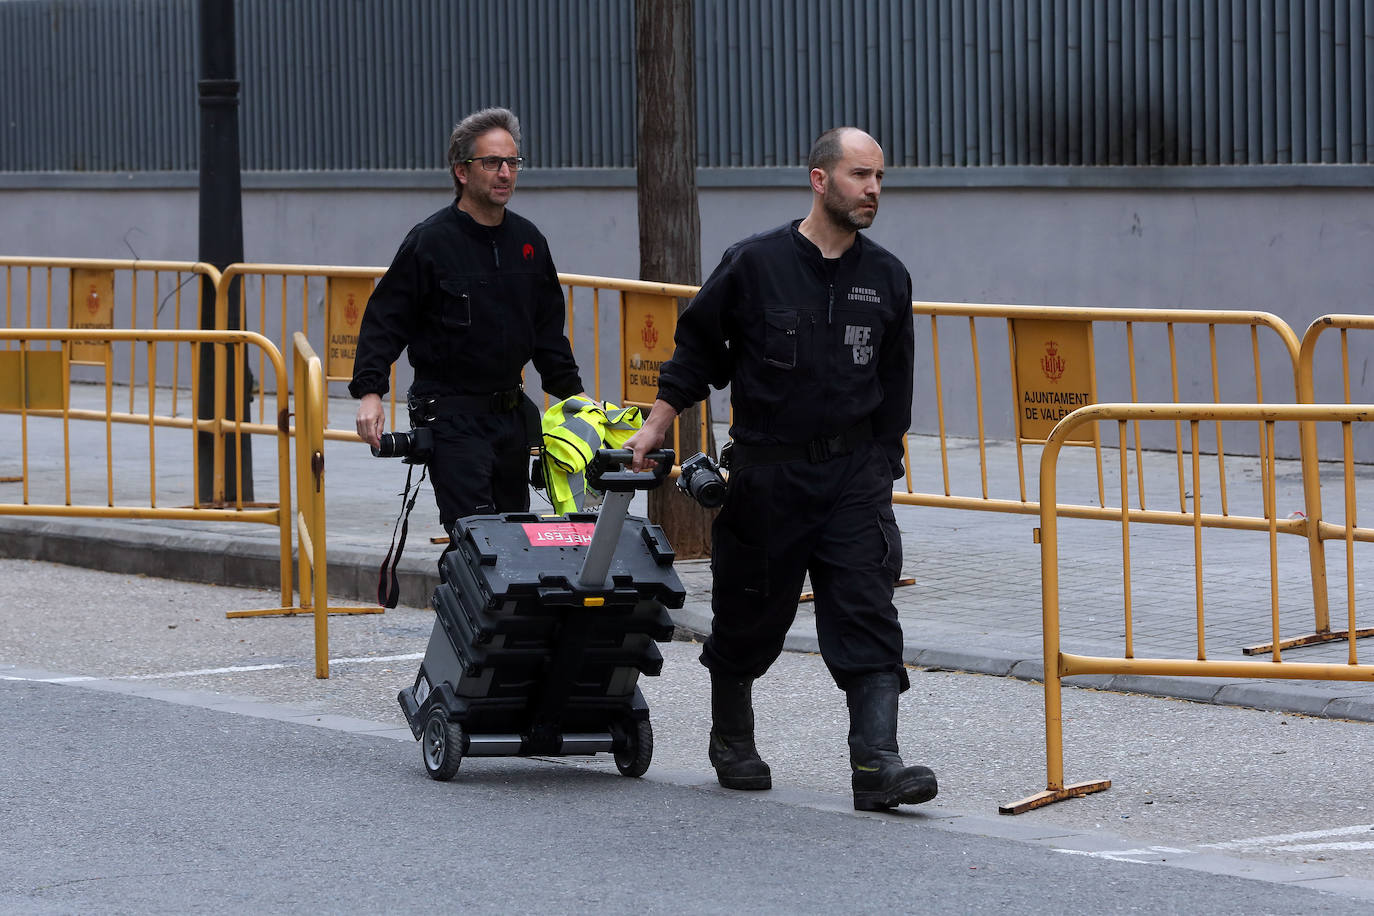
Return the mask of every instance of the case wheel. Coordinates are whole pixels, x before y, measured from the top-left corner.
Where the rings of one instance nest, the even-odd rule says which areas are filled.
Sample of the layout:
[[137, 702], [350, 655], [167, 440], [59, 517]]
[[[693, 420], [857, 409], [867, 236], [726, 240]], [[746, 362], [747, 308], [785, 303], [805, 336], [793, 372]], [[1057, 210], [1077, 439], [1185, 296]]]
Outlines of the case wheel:
[[460, 768], [466, 738], [460, 725], [449, 720], [446, 711], [440, 706], [435, 705], [429, 712], [421, 738], [421, 752], [427, 774], [433, 779], [443, 781], [451, 779]]
[[624, 749], [614, 751], [615, 764], [621, 775], [628, 777], [638, 777], [643, 775], [649, 767], [653, 752], [653, 735], [651, 723], [647, 718], [643, 720], [626, 722], [624, 726], [626, 739]]

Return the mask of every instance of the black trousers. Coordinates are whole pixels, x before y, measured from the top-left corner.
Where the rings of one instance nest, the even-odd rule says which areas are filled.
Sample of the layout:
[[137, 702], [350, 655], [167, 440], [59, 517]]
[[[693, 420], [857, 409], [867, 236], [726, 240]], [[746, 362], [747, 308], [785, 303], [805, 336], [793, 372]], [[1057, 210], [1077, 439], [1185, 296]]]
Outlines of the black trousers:
[[523, 413], [518, 409], [503, 413], [450, 414], [436, 417], [428, 424], [433, 432], [434, 450], [429, 469], [441, 523], [448, 533], [457, 519], [470, 515], [529, 511], [529, 442]]
[[903, 691], [910, 685], [902, 662], [903, 638], [892, 596], [902, 563], [902, 545], [892, 508], [890, 466], [876, 444], [868, 443], [849, 455], [814, 464], [804, 460], [748, 466], [732, 471], [726, 501], [712, 528], [713, 624], [700, 659], [709, 669], [733, 676], [760, 677], [780, 655], [786, 634], [794, 620], [805, 575], [810, 573], [821, 656], [841, 690], [858, 675], [889, 671], [898, 673]]

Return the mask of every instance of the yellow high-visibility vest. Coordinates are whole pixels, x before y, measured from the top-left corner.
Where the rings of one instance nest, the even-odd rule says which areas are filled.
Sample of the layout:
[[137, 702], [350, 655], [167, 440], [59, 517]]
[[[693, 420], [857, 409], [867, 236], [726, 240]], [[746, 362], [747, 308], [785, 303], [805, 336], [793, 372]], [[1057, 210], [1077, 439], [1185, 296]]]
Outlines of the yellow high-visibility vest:
[[588, 493], [600, 495], [586, 485], [586, 468], [599, 447], [620, 448], [643, 425], [642, 411], [637, 407], [619, 407], [579, 395], [554, 403], [542, 417], [543, 471], [549, 496], [555, 511], [560, 514], [581, 510], [586, 506]]

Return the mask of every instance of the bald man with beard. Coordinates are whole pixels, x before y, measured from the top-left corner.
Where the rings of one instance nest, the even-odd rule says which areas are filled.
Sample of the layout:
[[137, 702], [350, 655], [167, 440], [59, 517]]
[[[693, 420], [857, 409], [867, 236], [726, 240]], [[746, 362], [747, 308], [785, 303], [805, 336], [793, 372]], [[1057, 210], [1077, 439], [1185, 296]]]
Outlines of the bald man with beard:
[[662, 367], [656, 401], [642, 429], [627, 442], [639, 470], [680, 412], [708, 395], [711, 387], [731, 386], [733, 444], [727, 500], [712, 526], [713, 623], [700, 660], [710, 670], [712, 721], [708, 753], [722, 787], [745, 790], [771, 789], [771, 770], [755, 748], [752, 687], [777, 658], [795, 616], [805, 577], [810, 574], [821, 654], [837, 686], [847, 694], [854, 808], [872, 811], [928, 801], [937, 794], [937, 779], [929, 767], [904, 765], [896, 741], [898, 695], [910, 686], [902, 658], [903, 636], [891, 595], [902, 565], [902, 544], [891, 505], [892, 480], [903, 474], [903, 438], [909, 426], [913, 386], [914, 334], [911, 276], [897, 258], [861, 233], [876, 217], [884, 172], [884, 153], [875, 139], [857, 128], [841, 126], [817, 137], [808, 158], [812, 203], [808, 216], [733, 244], [678, 322], [673, 357]]

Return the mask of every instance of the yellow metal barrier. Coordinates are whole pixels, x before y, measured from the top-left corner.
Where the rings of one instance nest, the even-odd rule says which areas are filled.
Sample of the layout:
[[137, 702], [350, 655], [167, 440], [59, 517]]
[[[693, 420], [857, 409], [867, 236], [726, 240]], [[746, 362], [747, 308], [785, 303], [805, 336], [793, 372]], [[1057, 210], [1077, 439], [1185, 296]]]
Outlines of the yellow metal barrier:
[[297, 331], [293, 336], [294, 389], [296, 393], [297, 421], [295, 425], [297, 490], [299, 510], [295, 520], [299, 559], [300, 607], [287, 610], [230, 612], [227, 617], [262, 616], [272, 614], [307, 612], [314, 608], [315, 670], [317, 678], [329, 678], [328, 631], [328, 614], [383, 613], [383, 608], [361, 607], [330, 608], [328, 604], [324, 480], [324, 407], [326, 400], [322, 363], [303, 334]]
[[[221, 274], [213, 265], [197, 262], [24, 257], [0, 256], [4, 295], [4, 327], [93, 329], [138, 328], [141, 324], [154, 331], [199, 328], [204, 286], [197, 278], [204, 278], [217, 288]], [[103, 356], [98, 343], [76, 343], [72, 349], [70, 364], [104, 366]], [[174, 348], [170, 359], [171, 413], [176, 414], [182, 368], [179, 348]], [[133, 398], [138, 388], [133, 360], [129, 360], [129, 413], [134, 413]]]
[[[198, 352], [211, 346], [242, 362], [246, 347], [259, 347], [279, 384], [279, 414], [287, 413], [283, 358], [274, 345], [259, 334], [237, 331], [9, 328], [0, 330], [4, 351], [21, 357], [13, 362], [21, 374], [18, 402], [0, 406], [0, 413], [18, 414], [23, 487], [20, 503], [0, 503], [0, 514], [19, 515], [253, 522], [277, 526], [280, 533], [280, 577], [282, 606], [292, 604], [289, 441], [286, 429], [225, 420], [223, 384], [217, 385], [214, 418], [158, 414], [158, 348], [187, 346], [191, 370], [191, 403], [199, 401]], [[279, 503], [244, 503], [241, 495], [229, 504], [221, 498], [202, 505], [195, 475], [182, 465], [173, 468], [182, 506], [165, 506], [166, 486], [160, 493], [156, 444], [158, 429], [191, 430], [193, 459], [203, 433], [219, 444], [227, 434], [263, 433], [276, 438]], [[146, 482], [131, 482], [121, 488], [121, 495], [131, 489], [144, 506], [116, 502], [115, 428], [129, 425], [147, 429]], [[103, 493], [74, 492], [72, 475], [73, 451], [80, 455], [96, 452], [95, 443], [73, 437], [71, 420], [101, 422], [106, 466]], [[104, 379], [101, 410], [71, 405], [71, 352], [78, 346], [98, 347], [103, 357]], [[129, 413], [114, 411], [112, 374], [116, 345], [128, 344], [130, 366], [136, 365], [140, 344], [145, 351], [145, 384], [132, 388]], [[61, 424], [61, 444], [36, 469], [29, 457], [34, 428], [39, 424]], [[61, 500], [34, 501], [32, 489], [61, 491]], [[222, 495], [223, 455], [217, 447], [217, 475]], [[60, 350], [33, 348], [35, 343], [60, 345]]]
[[[1269, 345], [1271, 368], [1280, 373], [1286, 385], [1278, 400], [1288, 404], [1297, 394], [1298, 337], [1279, 317], [1264, 312], [1096, 308], [928, 302], [913, 302], [918, 340], [929, 340], [928, 352], [919, 344], [916, 409], [922, 420], [936, 423], [939, 459], [937, 486], [916, 490], [909, 470], [907, 492], [893, 498], [903, 504], [1034, 514], [1040, 507], [1027, 493], [1025, 446], [1043, 444], [1044, 436], [1023, 435], [1020, 424], [1012, 425], [1007, 436], [988, 435], [988, 405], [1009, 406], [1013, 422], [1022, 409], [1016, 386], [1018, 355], [1016, 324], [1040, 322], [1069, 329], [1084, 325], [1090, 364], [1106, 357], [1113, 371], [1104, 375], [1091, 366], [1091, 381], [1097, 401], [1136, 402], [1162, 400], [1151, 395], [1167, 384], [1168, 400], [1181, 402], [1186, 391], [1194, 402], [1214, 403], [1226, 400], [1265, 403], [1261, 329], [1274, 336]], [[968, 425], [975, 428], [978, 459], [975, 493], [957, 493], [950, 467], [950, 440], [944, 392], [952, 387], [972, 394], [973, 414]], [[1014, 498], [992, 495], [989, 484], [989, 441], [1000, 438], [1014, 442], [1017, 468], [1017, 492]], [[1217, 328], [1235, 327], [1248, 337], [1248, 358], [1240, 373], [1235, 365], [1223, 365], [1217, 340]], [[1146, 344], [1168, 350], [1170, 371], [1168, 378], [1140, 378], [1138, 352], [1147, 329], [1155, 338]], [[1010, 373], [997, 376], [997, 388], [989, 393], [992, 366], [979, 342], [980, 326], [984, 339], [1005, 334]], [[942, 327], [947, 338], [962, 333], [969, 348], [962, 376], [952, 380], [941, 367], [954, 361], [941, 346]], [[1176, 424], [1174, 438], [1179, 512], [1185, 511], [1182, 427]], [[1217, 431], [1216, 459], [1224, 467], [1226, 455], [1224, 439]], [[1181, 355], [1180, 329], [1195, 333], [1190, 346]], [[1138, 501], [1145, 502], [1145, 481], [1138, 481]], [[1142, 449], [1138, 424], [1134, 435], [1137, 457]], [[1097, 486], [1103, 495], [1099, 447]], [[923, 384], [923, 362], [930, 369], [929, 384]], [[1242, 391], [1222, 391], [1222, 379]], [[1046, 433], [1054, 426], [1051, 421], [1041, 423]], [[1116, 334], [1111, 340], [1104, 339], [1109, 328]], [[1222, 494], [1222, 513], [1226, 512], [1226, 495]]]
[[[998, 809], [1007, 815], [1109, 788], [1110, 780], [1064, 783], [1061, 680], [1068, 676], [1097, 674], [1374, 681], [1374, 666], [1358, 662], [1355, 639], [1354, 542], [1374, 540], [1374, 530], [1357, 528], [1352, 425], [1374, 419], [1374, 406], [1218, 404], [1214, 405], [1145, 404], [1100, 404], [1075, 410], [1054, 427], [1041, 456], [1039, 488], [1043, 615], [1047, 790]], [[1344, 540], [1347, 584], [1348, 652], [1345, 664], [1285, 661], [1280, 643], [1279, 534], [1309, 535], [1307, 519], [1279, 518], [1274, 426], [1279, 423], [1296, 424], [1305, 438], [1319, 422], [1340, 423], [1344, 440], [1345, 510], [1342, 524], [1325, 523], [1324, 534]], [[1230, 527], [1265, 533], [1269, 552], [1270, 627], [1273, 638], [1269, 661], [1218, 661], [1207, 658], [1202, 577], [1203, 528]], [[1121, 523], [1122, 543], [1124, 653], [1118, 658], [1062, 652], [1058, 522], [1060, 518], [1114, 518]], [[1132, 521], [1168, 521], [1192, 525], [1194, 546], [1196, 657], [1192, 659], [1138, 658], [1131, 600], [1130, 525]], [[1188, 519], [1143, 518], [1130, 508], [1127, 425], [1145, 421], [1188, 423], [1191, 432], [1192, 510]], [[1200, 424], [1229, 421], [1257, 422], [1265, 442], [1260, 461], [1263, 514], [1259, 517], [1222, 517], [1203, 512], [1200, 491]], [[1061, 504], [1057, 478], [1064, 446], [1080, 427], [1101, 422], [1118, 425], [1121, 506], [1109, 508]], [[1303, 462], [1304, 477], [1317, 468]]]
[[[1077, 404], [1100, 402], [1184, 401], [1266, 403], [1266, 378], [1283, 383], [1276, 400], [1285, 403], [1302, 400], [1299, 338], [1284, 321], [1267, 312], [1157, 309], [1083, 308], [927, 302], [913, 303], [919, 338], [929, 342], [918, 348], [918, 362], [930, 371], [931, 384], [923, 385], [919, 367], [915, 409], [919, 422], [934, 422], [938, 433], [938, 467], [923, 455], [908, 455], [907, 493], [894, 492], [894, 503], [1036, 515], [1041, 511], [1026, 474], [1026, 447], [1040, 447], [1053, 424]], [[1189, 525], [1182, 422], [1147, 446], [1137, 421], [1132, 436], [1136, 481], [1136, 521]], [[973, 413], [964, 423], [976, 429], [977, 475], [965, 466], [957, 488], [951, 469], [945, 390], [972, 393]], [[1299, 522], [1308, 541], [1313, 607], [1318, 622], [1327, 614], [1327, 580], [1319, 526], [1320, 494], [1314, 482], [1305, 495], [1305, 517]], [[1233, 515], [1227, 490], [1227, 462], [1233, 455], [1220, 422], [1211, 427], [1206, 450], [1216, 461], [1220, 511], [1205, 518], [1209, 527], [1253, 528], [1255, 520]], [[1146, 450], [1169, 452], [1172, 445], [1177, 510], [1147, 509]], [[1096, 483], [1096, 507], [1076, 506], [1078, 517], [1109, 517], [1101, 446], [1093, 427], [1068, 444], [1092, 447], [1096, 467], [1083, 476]], [[990, 441], [1009, 437], [1015, 450], [1016, 492], [995, 493], [990, 483], [991, 452], [1007, 447]], [[1306, 480], [1318, 480], [1316, 440], [1304, 434], [1291, 451], [1302, 458]], [[1005, 373], [995, 372], [980, 343], [981, 338], [1006, 337]], [[1168, 376], [1139, 372], [1140, 352], [1148, 347], [1168, 356]], [[1026, 402], [1032, 396], [1062, 401], [1036, 422], [1025, 422]], [[1007, 421], [1007, 414], [987, 415], [988, 404], [1010, 407], [1011, 435], [989, 436], [988, 422]], [[943, 368], [956, 361], [941, 345], [942, 329], [947, 339], [961, 336], [968, 349], [949, 374]], [[1248, 450], [1264, 459], [1268, 446], [1260, 425]], [[1075, 355], [1054, 348], [1053, 340], [1081, 339]], [[1219, 333], [1230, 333], [1229, 350], [1219, 345]], [[1048, 340], [1048, 352], [1026, 352]], [[1075, 363], [1085, 367], [1071, 386]], [[1099, 373], [1098, 360], [1112, 369]]]
[[[245, 327], [256, 327], [263, 335], [278, 339], [285, 350], [294, 333], [302, 333], [308, 342], [312, 336], [320, 341], [327, 358], [321, 359], [322, 379], [326, 396], [323, 418], [325, 439], [359, 442], [354, 428], [330, 428], [327, 396], [329, 383], [342, 383], [351, 379], [353, 358], [361, 318], [376, 280], [384, 274], [385, 268], [253, 263], [238, 263], [227, 266], [217, 287], [216, 316], [222, 327], [227, 325], [231, 303]], [[390, 389], [390, 428], [396, 429], [396, 374], [393, 366]], [[322, 317], [312, 324], [312, 314], [319, 308]]]

